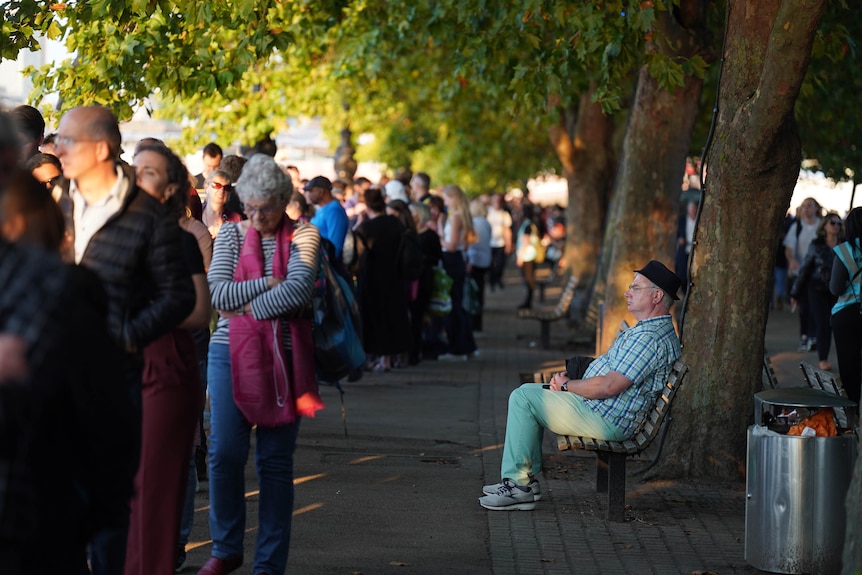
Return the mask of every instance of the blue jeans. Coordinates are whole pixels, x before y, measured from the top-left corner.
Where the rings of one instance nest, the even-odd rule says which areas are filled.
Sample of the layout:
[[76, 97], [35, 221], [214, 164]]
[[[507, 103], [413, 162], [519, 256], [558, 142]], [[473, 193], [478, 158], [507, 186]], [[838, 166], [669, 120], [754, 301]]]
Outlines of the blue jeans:
[[[191, 455], [189, 472], [186, 491], [186, 498], [184, 503], [179, 533], [178, 549], [184, 549], [189, 539], [194, 523], [194, 507], [197, 484], [197, 474], [195, 453], [197, 449], [193, 448]], [[205, 396], [207, 392], [207, 362], [205, 358], [199, 361], [203, 392]], [[200, 425], [201, 445], [206, 447], [206, 435], [203, 425], [203, 412], [202, 410]]]
[[[213, 542], [212, 556], [224, 559], [242, 556], [246, 514], [244, 469], [248, 458], [251, 426], [233, 402], [230, 357], [227, 344], [210, 344], [208, 368], [210, 403], [212, 417], [209, 440], [210, 532]], [[287, 565], [294, 498], [293, 473], [293, 460], [299, 426], [299, 419], [291, 424], [273, 428], [257, 428], [255, 462], [259, 483], [259, 527], [253, 571], [273, 574], [284, 573]]]
[[582, 396], [572, 393], [543, 389], [540, 384], [527, 383], [514, 390], [509, 398], [506, 433], [501, 466], [501, 478], [508, 478], [520, 485], [528, 485], [530, 477], [538, 474], [542, 467], [542, 444], [544, 428], [561, 435], [571, 435], [616, 441], [624, 439], [622, 433], [614, 426], [587, 406]]

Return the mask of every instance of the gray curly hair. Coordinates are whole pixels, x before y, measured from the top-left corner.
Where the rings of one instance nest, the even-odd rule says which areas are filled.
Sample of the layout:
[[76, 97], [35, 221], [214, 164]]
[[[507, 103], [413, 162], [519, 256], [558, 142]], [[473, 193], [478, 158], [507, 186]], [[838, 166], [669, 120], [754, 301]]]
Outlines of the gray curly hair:
[[293, 192], [293, 185], [289, 176], [285, 174], [272, 158], [263, 154], [256, 154], [249, 159], [243, 168], [239, 178], [236, 182], [235, 187], [241, 202], [255, 201], [266, 202], [275, 201], [280, 204], [286, 205], [289, 201]]

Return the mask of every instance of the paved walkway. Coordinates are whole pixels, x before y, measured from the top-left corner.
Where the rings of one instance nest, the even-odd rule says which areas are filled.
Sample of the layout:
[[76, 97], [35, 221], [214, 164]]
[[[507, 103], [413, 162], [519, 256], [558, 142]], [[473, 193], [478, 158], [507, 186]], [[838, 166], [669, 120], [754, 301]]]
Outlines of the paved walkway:
[[[567, 344], [569, 334], [562, 324], [552, 326], [552, 351], [538, 348], [539, 324], [516, 319], [514, 310], [524, 292], [515, 273], [508, 274], [506, 290], [487, 294], [485, 334], [478, 339], [481, 355], [466, 362], [425, 362], [413, 368], [365, 376], [360, 382], [345, 384], [344, 411], [337, 390], [327, 386], [321, 391], [328, 407], [316, 419], [303, 422], [296, 459], [296, 495], [289, 573], [363, 575], [392, 574], [581, 574], [758, 573], [744, 562], [744, 485], [706, 482], [641, 482], [635, 473], [647, 460], [629, 461], [626, 522], [613, 524], [604, 520], [605, 499], [594, 490], [595, 457], [587, 453], [559, 453], [547, 433], [541, 501], [533, 512], [489, 512], [475, 502], [484, 483], [498, 481], [508, 395], [518, 384], [518, 373], [559, 369], [565, 356], [593, 353]], [[815, 354], [796, 354], [796, 316], [778, 311], [770, 320], [766, 341], [781, 385], [801, 384], [798, 360], [816, 361]], [[196, 502], [196, 520], [185, 573], [195, 573], [211, 552], [206, 516], [208, 508], [207, 483], [203, 483]], [[246, 564], [235, 573], [252, 575], [253, 546], [256, 538], [258, 496], [253, 461], [250, 457], [247, 491]], [[549, 302], [559, 295], [558, 288], [548, 290]]]

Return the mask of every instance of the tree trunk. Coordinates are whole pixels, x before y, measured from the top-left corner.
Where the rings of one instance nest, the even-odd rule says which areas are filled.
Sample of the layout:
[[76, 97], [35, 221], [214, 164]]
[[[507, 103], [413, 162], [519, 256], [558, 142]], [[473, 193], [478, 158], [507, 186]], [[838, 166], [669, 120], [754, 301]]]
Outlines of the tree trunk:
[[705, 476], [738, 480], [744, 472], [747, 427], [753, 418], [752, 394], [760, 388], [769, 282], [778, 240], [776, 236], [800, 171], [801, 149], [793, 114], [794, 104], [807, 68], [813, 40], [826, 0], [731, 0], [728, 4], [728, 22], [724, 62], [719, 88], [718, 114], [712, 144], [706, 156], [707, 176], [704, 185], [704, 202], [693, 248], [692, 284], [682, 338], [684, 359], [692, 367], [675, 401], [673, 426], [656, 474], [667, 476]]
[[550, 132], [551, 141], [560, 160], [568, 186], [567, 228], [565, 248], [565, 260], [567, 268], [578, 278], [581, 286], [591, 286], [596, 271], [614, 167], [616, 163], [612, 147], [614, 120], [603, 113], [600, 105], [591, 102], [592, 90], [581, 96], [578, 108], [571, 107], [560, 109], [560, 123], [552, 126]]
[[[644, 66], [639, 72], [637, 89], [623, 145], [623, 158], [612, 201], [611, 216], [608, 220], [600, 273], [603, 281], [597, 283], [592, 297], [605, 302], [598, 352], [604, 352], [608, 349], [622, 320], [631, 321], [623, 295], [632, 279], [632, 272], [653, 259], [660, 260], [672, 270], [682, 180], [692, 130], [697, 113], [703, 80], [689, 75], [683, 86], [670, 92], [662, 88]], [[696, 8], [690, 15], [690, 22], [677, 20], [668, 11], [661, 14], [656, 33], [656, 46], [663, 48], [669, 44], [675, 47], [673, 55], [687, 57], [702, 52], [700, 41], [705, 23], [705, 1], [692, 0], [681, 5]]]

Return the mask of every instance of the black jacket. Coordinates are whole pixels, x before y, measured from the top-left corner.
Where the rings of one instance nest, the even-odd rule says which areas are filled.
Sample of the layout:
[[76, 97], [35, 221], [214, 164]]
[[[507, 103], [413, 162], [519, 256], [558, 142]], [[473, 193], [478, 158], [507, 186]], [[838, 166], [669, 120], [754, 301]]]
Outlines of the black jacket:
[[[101, 229], [93, 235], [79, 263], [91, 270], [101, 279], [108, 296], [108, 326], [111, 337], [122, 349], [139, 351], [146, 345], [177, 326], [192, 311], [195, 301], [195, 291], [181, 251], [179, 227], [176, 214], [171, 213], [159, 202], [137, 187], [133, 168], [125, 165], [124, 172], [131, 186], [119, 212], [112, 216]], [[65, 197], [61, 205], [65, 213], [68, 231], [74, 239], [74, 212], [67, 188]]]
[[791, 290], [791, 296], [796, 299], [805, 296], [809, 288], [829, 295], [829, 284], [831, 277], [831, 272], [835, 257], [832, 249], [826, 243], [823, 237], [818, 236], [811, 243]]
[[[66, 573], [83, 564], [85, 546], [93, 529], [117, 525], [116, 509], [126, 506], [133, 492], [133, 474], [126, 456], [137, 452], [134, 407], [126, 387], [117, 383], [122, 379], [121, 355], [109, 338], [106, 327], [106, 299], [98, 278], [82, 267], [63, 265], [57, 256], [12, 246], [0, 240], [0, 333], [17, 335], [26, 342], [29, 377], [23, 381], [0, 381], [0, 552], [19, 557], [23, 573]], [[16, 573], [16, 566], [4, 563], [1, 572]], [[44, 553], [44, 541], [56, 542], [50, 553]]]

